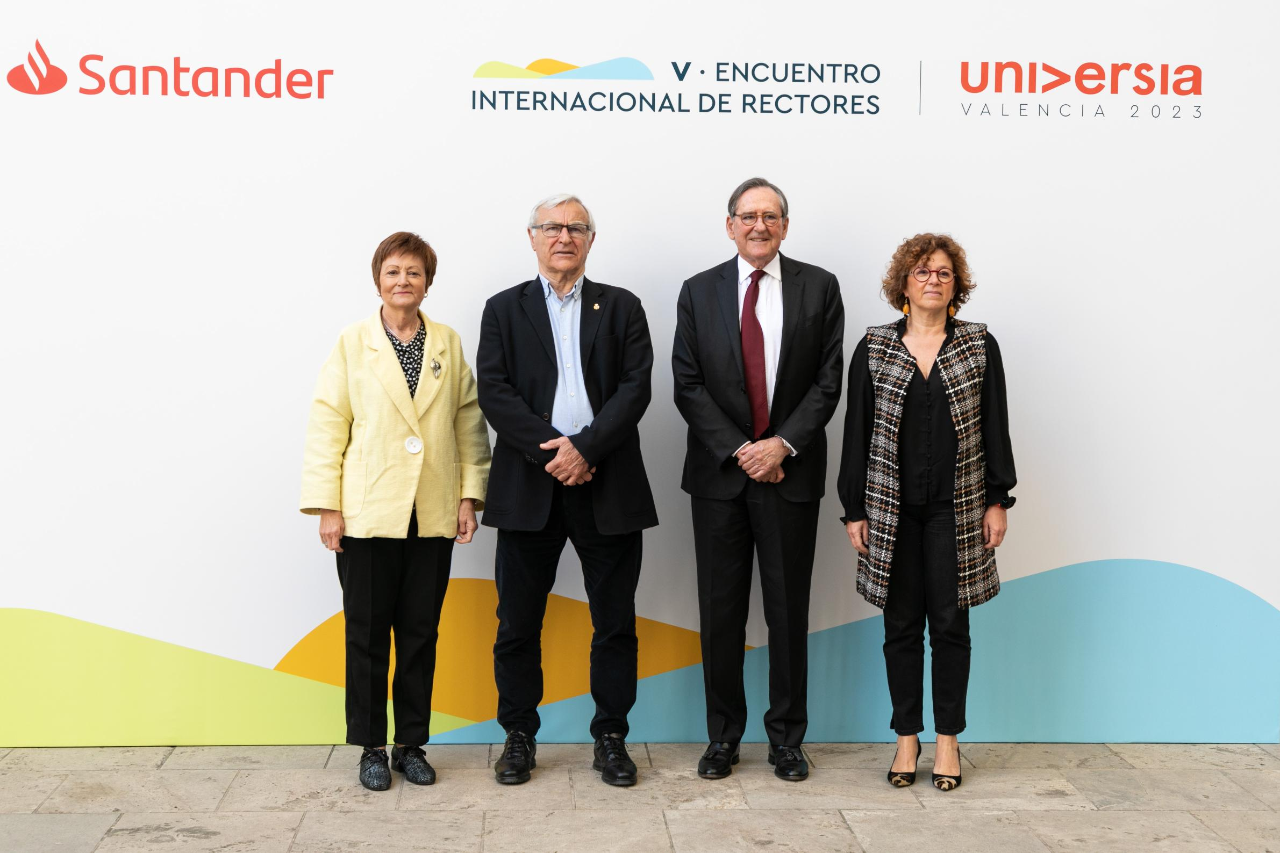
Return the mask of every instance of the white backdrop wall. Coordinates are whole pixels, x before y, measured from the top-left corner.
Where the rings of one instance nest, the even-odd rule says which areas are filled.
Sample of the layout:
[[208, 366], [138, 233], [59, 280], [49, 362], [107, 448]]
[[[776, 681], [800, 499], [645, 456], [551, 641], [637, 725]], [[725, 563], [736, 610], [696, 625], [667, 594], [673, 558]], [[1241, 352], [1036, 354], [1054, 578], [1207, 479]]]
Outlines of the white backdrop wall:
[[[1277, 180], [1269, 60], [1278, 14], [1268, 3], [1101, 3], [798, 3], [552, 5], [495, 1], [484, 3], [43, 3], [5, 9], [0, 57], [17, 66], [37, 39], [70, 83], [47, 97], [0, 88], [4, 156], [0, 240], [3, 475], [0, 502], [8, 539], [0, 608], [51, 613], [269, 669], [342, 605], [331, 556], [318, 545], [314, 520], [296, 513], [302, 438], [314, 376], [340, 329], [377, 308], [368, 262], [379, 240], [401, 228], [420, 232], [440, 254], [439, 272], [423, 310], [459, 331], [473, 359], [484, 299], [536, 272], [523, 225], [532, 201], [556, 191], [578, 192], [600, 223], [587, 274], [642, 296], [656, 349], [653, 402], [640, 430], [662, 526], [647, 536], [639, 614], [684, 629], [698, 629], [688, 501], [679, 489], [684, 425], [671, 402], [670, 347], [680, 282], [734, 253], [723, 227], [726, 197], [739, 180], [760, 173], [785, 188], [793, 210], [784, 252], [838, 275], [846, 304], [846, 361], [864, 327], [893, 319], [877, 290], [896, 244], [920, 230], [948, 231], [966, 247], [978, 286], [963, 317], [988, 323], [1005, 353], [1019, 488], [999, 566], [1006, 583], [1098, 560], [1167, 563], [1204, 572], [1262, 601], [1269, 621], [1280, 599], [1271, 523], [1276, 511], [1271, 315]], [[117, 64], [268, 67], [331, 69], [324, 100], [81, 94], [92, 82], [77, 65], [85, 54], [101, 54], [100, 73]], [[1201, 95], [1168, 95], [1084, 94], [1073, 83], [1040, 93], [967, 93], [960, 86], [960, 61], [1044, 63], [1072, 72], [1084, 62], [1198, 65]], [[729, 94], [730, 114], [473, 110], [473, 91], [534, 90]], [[858, 598], [834, 489], [844, 402], [827, 430], [832, 450], [815, 570], [812, 632], [872, 619], [879, 613]], [[716, 83], [716, 62], [872, 63], [877, 83]], [[631, 56], [652, 70], [653, 81], [475, 79], [489, 60], [523, 66], [544, 56], [582, 65]], [[738, 108], [745, 93], [876, 95], [875, 115], [749, 114]], [[454, 578], [492, 578], [494, 533], [484, 528], [473, 545], [455, 551]], [[1145, 609], [1141, 583], [1082, 594], [1078, 623], [1095, 600], [1122, 593], [1136, 613]], [[569, 550], [555, 592], [583, 600], [582, 579]], [[1251, 690], [1264, 708], [1280, 676], [1268, 663]], [[11, 707], [0, 741], [24, 739], [29, 719]], [[1280, 640], [1270, 620], [1260, 635], [1273, 644], [1242, 655], [1275, 661]], [[1248, 732], [1277, 732], [1276, 703]], [[748, 643], [766, 642], [756, 597]], [[1214, 740], [1225, 733], [1193, 721], [1185, 731]], [[671, 63], [695, 69], [682, 83]]]

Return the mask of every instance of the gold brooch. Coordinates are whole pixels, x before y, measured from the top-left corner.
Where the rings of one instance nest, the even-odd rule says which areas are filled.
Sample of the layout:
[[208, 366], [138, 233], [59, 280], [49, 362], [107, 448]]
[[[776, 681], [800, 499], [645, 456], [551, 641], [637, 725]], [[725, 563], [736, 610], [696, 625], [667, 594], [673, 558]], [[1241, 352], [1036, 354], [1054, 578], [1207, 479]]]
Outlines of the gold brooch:
[[593, 305], [593, 309], [595, 310], [599, 310], [599, 306], [600, 307], [598, 303], [594, 303]]

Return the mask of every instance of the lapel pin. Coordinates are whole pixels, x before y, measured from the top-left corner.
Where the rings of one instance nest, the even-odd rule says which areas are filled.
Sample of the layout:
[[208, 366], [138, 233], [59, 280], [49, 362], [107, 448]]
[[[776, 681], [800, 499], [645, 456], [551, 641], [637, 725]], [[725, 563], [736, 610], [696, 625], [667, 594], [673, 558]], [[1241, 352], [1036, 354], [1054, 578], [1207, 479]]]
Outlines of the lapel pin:
[[431, 362], [431, 367], [434, 377], [438, 379], [442, 368], [440, 364], [437, 360], [433, 358]]
[[598, 303], [594, 303], [593, 306], [593, 310], [599, 310], [600, 307]]

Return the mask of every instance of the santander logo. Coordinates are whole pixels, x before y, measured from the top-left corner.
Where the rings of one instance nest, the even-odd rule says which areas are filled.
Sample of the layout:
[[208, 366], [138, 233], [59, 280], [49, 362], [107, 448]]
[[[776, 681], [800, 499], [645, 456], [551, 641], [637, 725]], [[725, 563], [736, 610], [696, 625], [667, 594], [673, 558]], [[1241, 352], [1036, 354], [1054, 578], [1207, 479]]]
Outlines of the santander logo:
[[[80, 57], [78, 67], [85, 83], [78, 88], [79, 94], [94, 96], [108, 93], [115, 96], [204, 98], [325, 100], [333, 69], [290, 68], [279, 58], [263, 68], [240, 64], [223, 67], [195, 64], [177, 56], [150, 63], [106, 63], [103, 53], [89, 53]], [[6, 78], [12, 88], [22, 93], [42, 95], [57, 92], [68, 84], [68, 74], [53, 64], [37, 39], [34, 54], [28, 54], [26, 63], [13, 67]]]
[[52, 64], [38, 39], [35, 42], [35, 55], [28, 54], [26, 63], [14, 67], [7, 75], [7, 80], [11, 87], [20, 92], [27, 94], [42, 95], [57, 92], [67, 84], [67, 75], [63, 70]]

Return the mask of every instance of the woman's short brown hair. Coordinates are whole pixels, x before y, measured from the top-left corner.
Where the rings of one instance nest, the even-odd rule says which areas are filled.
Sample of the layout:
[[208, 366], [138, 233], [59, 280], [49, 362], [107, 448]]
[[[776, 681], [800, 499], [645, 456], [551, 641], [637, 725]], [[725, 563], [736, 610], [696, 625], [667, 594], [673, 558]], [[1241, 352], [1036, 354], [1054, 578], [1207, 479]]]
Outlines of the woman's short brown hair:
[[426, 288], [431, 287], [437, 267], [437, 256], [428, 243], [415, 233], [402, 231], [394, 233], [382, 241], [374, 252], [372, 263], [372, 273], [375, 284], [380, 290], [380, 278], [381, 268], [386, 259], [398, 255], [416, 256], [423, 262]]
[[974, 285], [963, 248], [947, 234], [922, 233], [904, 240], [895, 251], [882, 282], [882, 293], [887, 302], [900, 311], [906, 302], [905, 289], [907, 278], [921, 262], [938, 250], [945, 252], [950, 259], [955, 277], [955, 291], [951, 305], [958, 309], [967, 301]]

